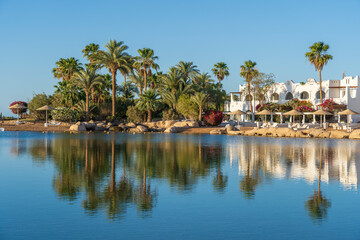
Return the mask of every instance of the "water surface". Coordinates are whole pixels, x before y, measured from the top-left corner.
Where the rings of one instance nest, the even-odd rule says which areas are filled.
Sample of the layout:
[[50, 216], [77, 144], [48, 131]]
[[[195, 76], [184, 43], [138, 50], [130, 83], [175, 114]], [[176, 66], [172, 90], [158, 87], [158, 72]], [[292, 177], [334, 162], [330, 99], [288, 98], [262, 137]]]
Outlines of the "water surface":
[[134, 135], [126, 134], [80, 134], [76, 135], [52, 133], [2, 132], [0, 136], [0, 239], [160, 239], [314, 239], [360, 239], [359, 217], [360, 199], [358, 192], [360, 153], [360, 141], [325, 139], [287, 139], [229, 136], [162, 134]]

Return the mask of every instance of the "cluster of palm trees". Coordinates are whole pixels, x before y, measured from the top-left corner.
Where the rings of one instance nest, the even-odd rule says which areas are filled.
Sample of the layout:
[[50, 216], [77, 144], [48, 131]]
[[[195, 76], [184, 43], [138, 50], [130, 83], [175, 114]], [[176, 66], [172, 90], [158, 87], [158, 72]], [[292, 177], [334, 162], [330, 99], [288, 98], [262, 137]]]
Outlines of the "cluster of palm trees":
[[[201, 73], [196, 65], [192, 62], [181, 61], [176, 65], [172, 67], [165, 73], [158, 71], [160, 67], [157, 63], [158, 58], [152, 49], [148, 48], [138, 49], [138, 56], [132, 56], [127, 53], [128, 47], [121, 41], [110, 40], [105, 46], [105, 50], [101, 50], [98, 44], [91, 43], [82, 50], [84, 56], [89, 62], [83, 65], [76, 58], [60, 59], [53, 70], [54, 77], [62, 80], [57, 84], [55, 93], [61, 96], [62, 103], [70, 107], [79, 106], [86, 112], [86, 118], [89, 119], [89, 113], [94, 103], [109, 102], [111, 97], [111, 115], [113, 119], [117, 114], [116, 105], [118, 92], [125, 99], [133, 99], [131, 103], [141, 112], [146, 113], [148, 122], [152, 120], [152, 114], [157, 111], [164, 110], [170, 110], [180, 115], [178, 108], [179, 99], [184, 95], [190, 98], [197, 107], [199, 114], [199, 120], [201, 120], [203, 110], [208, 108], [220, 110], [223, 103], [227, 98], [226, 92], [222, 88], [221, 82], [225, 77], [229, 76], [229, 70], [227, 66], [224, 62], [220, 62], [214, 65], [212, 71], [219, 83], [215, 85], [214, 81], [208, 73]], [[116, 79], [118, 72], [124, 77], [124, 83], [118, 86]], [[107, 69], [110, 74], [101, 74], [97, 73], [102, 69]], [[82, 103], [79, 99], [85, 99]]]

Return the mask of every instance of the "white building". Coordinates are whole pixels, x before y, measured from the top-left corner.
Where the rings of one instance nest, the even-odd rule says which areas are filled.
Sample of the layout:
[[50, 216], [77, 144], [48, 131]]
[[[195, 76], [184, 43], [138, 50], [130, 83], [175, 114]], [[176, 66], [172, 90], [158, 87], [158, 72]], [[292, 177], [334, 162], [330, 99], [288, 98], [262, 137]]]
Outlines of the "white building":
[[[291, 79], [283, 83], [275, 83], [265, 96], [265, 102], [275, 102], [281, 104], [283, 104], [292, 99], [297, 98], [301, 100], [307, 100], [311, 102], [316, 109], [316, 105], [320, 104], [320, 90], [319, 83], [314, 79], [310, 78], [304, 83], [294, 83]], [[357, 112], [360, 112], [360, 91], [358, 87], [359, 85], [359, 76], [354, 77], [345, 77], [341, 80], [328, 80], [322, 81], [323, 101], [330, 98], [334, 100], [336, 103], [346, 105], [350, 109]], [[230, 112], [237, 110], [245, 111], [250, 111], [250, 106], [249, 97], [247, 93], [246, 84], [242, 85], [239, 85], [239, 92], [231, 92], [231, 101], [225, 104], [225, 112], [229, 111]], [[253, 107], [260, 103], [255, 99], [252, 100]], [[356, 117], [353, 118], [355, 121]]]

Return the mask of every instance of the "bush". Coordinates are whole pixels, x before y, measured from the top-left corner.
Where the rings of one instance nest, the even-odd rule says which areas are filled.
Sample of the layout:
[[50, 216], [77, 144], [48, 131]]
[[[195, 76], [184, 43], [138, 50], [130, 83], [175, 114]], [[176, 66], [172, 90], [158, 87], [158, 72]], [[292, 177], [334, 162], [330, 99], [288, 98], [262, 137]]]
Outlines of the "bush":
[[52, 118], [57, 121], [65, 122], [69, 122], [77, 120], [76, 119], [77, 113], [74, 111], [68, 108], [57, 108], [57, 109], [52, 111]]
[[127, 120], [129, 122], [133, 122], [138, 123], [143, 121], [146, 115], [145, 116], [145, 112], [140, 110], [134, 106], [129, 106], [126, 112]]
[[46, 112], [44, 111], [37, 111], [37, 109], [43, 106], [52, 104], [51, 103], [51, 99], [44, 93], [40, 93], [42, 94], [34, 94], [33, 97], [29, 102], [28, 107], [30, 115], [30, 116], [36, 120], [45, 120], [46, 116]]
[[199, 114], [197, 105], [191, 101], [190, 96], [188, 95], [183, 95], [179, 98], [176, 109], [179, 114], [184, 116], [184, 118], [189, 119], [197, 119]]
[[211, 110], [206, 112], [205, 113], [204, 118], [204, 122], [208, 125], [215, 126], [219, 125], [222, 122], [223, 118], [223, 113], [221, 111]]
[[175, 120], [179, 119], [179, 116], [176, 111], [172, 109], [167, 109], [169, 110], [164, 110], [162, 113], [163, 117], [161, 118], [164, 120]]

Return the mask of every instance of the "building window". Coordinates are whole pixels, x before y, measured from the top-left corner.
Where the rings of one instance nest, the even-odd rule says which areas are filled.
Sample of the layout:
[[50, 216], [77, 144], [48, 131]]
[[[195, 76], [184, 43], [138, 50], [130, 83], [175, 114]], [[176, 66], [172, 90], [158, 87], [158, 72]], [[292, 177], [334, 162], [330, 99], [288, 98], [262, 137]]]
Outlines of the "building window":
[[303, 91], [302, 93], [301, 91], [300, 98], [300, 99], [304, 99], [302, 100], [307, 99], [309, 98], [309, 93], [305, 91]]
[[246, 95], [245, 100], [246, 101], [251, 101], [252, 97], [251, 95]]
[[273, 93], [271, 97], [271, 100], [274, 101], [278, 101], [279, 99], [279, 94], [275, 93]]
[[[320, 91], [317, 91], [316, 94], [316, 99], [320, 99]], [[322, 97], [325, 98], [325, 93], [326, 92], [322, 91]]]
[[289, 100], [293, 99], [293, 94], [290, 92], [288, 92], [285, 97], [285, 100]]

